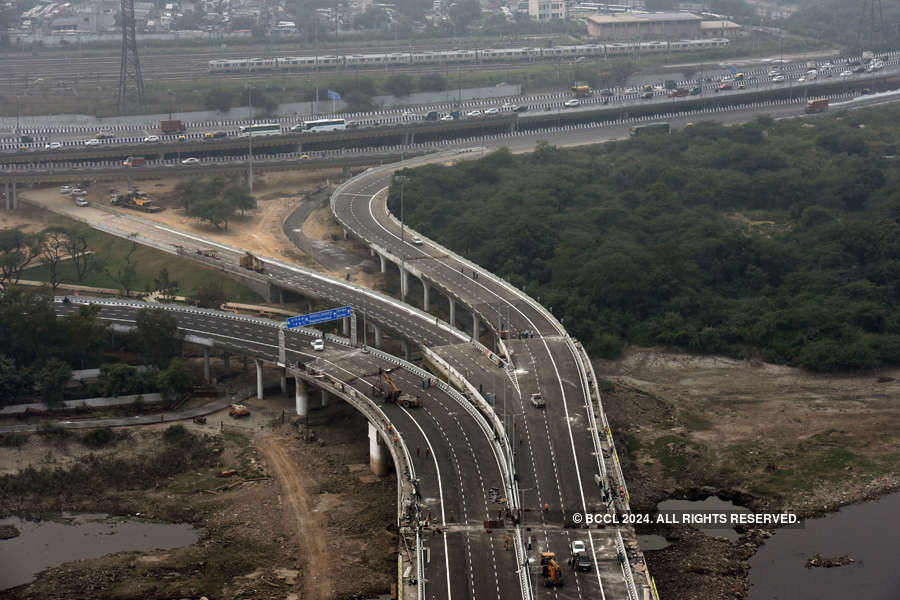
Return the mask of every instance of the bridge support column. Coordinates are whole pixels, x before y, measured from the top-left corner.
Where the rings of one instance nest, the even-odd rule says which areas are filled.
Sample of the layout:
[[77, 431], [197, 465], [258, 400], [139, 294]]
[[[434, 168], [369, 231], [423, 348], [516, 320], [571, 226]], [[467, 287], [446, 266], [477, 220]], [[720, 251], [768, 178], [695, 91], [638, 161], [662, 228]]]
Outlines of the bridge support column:
[[381, 349], [382, 345], [382, 332], [380, 326], [376, 324], [373, 324], [374, 334], [375, 340], [374, 345], [377, 349]]
[[342, 333], [344, 337], [349, 337], [350, 333], [350, 326], [349, 317], [343, 317], [342, 320]]
[[423, 309], [425, 312], [429, 312], [430, 300], [430, 284], [424, 279], [422, 279], [423, 291]]
[[306, 382], [298, 376], [295, 376], [295, 406], [297, 415], [301, 417], [306, 417], [308, 414], [308, 394]]
[[473, 317], [473, 324], [472, 337], [473, 341], [477, 341], [480, 336], [480, 324], [479, 320], [478, 315], [473, 312], [472, 319]]
[[406, 296], [408, 292], [409, 282], [409, 276], [408, 271], [404, 269], [402, 264], [400, 269], [401, 283], [401, 300], [405, 300]]
[[343, 239], [346, 240], [348, 239], [348, 232], [346, 228], [344, 228], [343, 231]]
[[449, 319], [451, 326], [455, 327], [456, 312], [455, 307], [455, 300], [452, 296], [448, 296], [449, 304]]
[[273, 303], [283, 303], [283, 296], [281, 288], [274, 285], [270, 282], [267, 282], [267, 290], [268, 302]]
[[380, 443], [378, 431], [372, 423], [368, 423], [368, 431], [370, 458], [370, 468], [375, 475], [382, 476], [387, 475], [387, 460], [384, 447]]
[[352, 345], [355, 346], [358, 344], [358, 338], [357, 319], [355, 311], [350, 317], [351, 321], [350, 328], [350, 340]]
[[410, 360], [410, 350], [409, 343], [405, 340], [401, 342], [404, 354], [404, 359], [408, 361]]
[[230, 360], [231, 356], [229, 352], [225, 351], [223, 354], [224, 371], [225, 375], [230, 373]]
[[386, 259], [384, 255], [379, 254], [380, 270], [381, 274], [386, 272]]
[[282, 367], [280, 377], [280, 386], [282, 393], [287, 393], [287, 372], [285, 367]]
[[10, 206], [13, 211], [17, 210], [17, 184], [15, 180], [13, 180], [12, 183]]
[[209, 348], [204, 346], [203, 351], [203, 372], [204, 382], [209, 383], [211, 379], [210, 374], [210, 359]]
[[260, 401], [264, 399], [263, 388], [263, 361], [257, 358], [255, 361], [256, 366], [257, 380], [257, 397]]
[[248, 369], [248, 358], [245, 354], [245, 356], [243, 356], [243, 367], [244, 371], [247, 371]]
[[321, 389], [321, 407], [324, 407], [323, 408], [328, 406], [328, 393], [325, 389]]

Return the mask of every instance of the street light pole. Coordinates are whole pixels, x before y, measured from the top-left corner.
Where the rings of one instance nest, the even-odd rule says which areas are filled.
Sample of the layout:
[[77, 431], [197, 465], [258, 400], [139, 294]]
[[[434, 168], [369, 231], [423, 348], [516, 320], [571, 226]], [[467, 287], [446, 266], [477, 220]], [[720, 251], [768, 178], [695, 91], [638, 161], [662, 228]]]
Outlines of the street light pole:
[[405, 269], [405, 226], [404, 203], [404, 193], [405, 183], [408, 178], [402, 175], [399, 175], [394, 178], [401, 184], [401, 192], [400, 196], [401, 212], [400, 218], [401, 226], [401, 278], [400, 282], [401, 288], [401, 301], [405, 301], [406, 289], [404, 282], [407, 279]]
[[253, 128], [252, 91], [252, 86], [248, 86], [248, 99], [250, 123], [247, 131], [248, 135], [249, 168], [248, 177], [248, 184], [250, 193], [253, 193], [253, 150], [252, 146]]

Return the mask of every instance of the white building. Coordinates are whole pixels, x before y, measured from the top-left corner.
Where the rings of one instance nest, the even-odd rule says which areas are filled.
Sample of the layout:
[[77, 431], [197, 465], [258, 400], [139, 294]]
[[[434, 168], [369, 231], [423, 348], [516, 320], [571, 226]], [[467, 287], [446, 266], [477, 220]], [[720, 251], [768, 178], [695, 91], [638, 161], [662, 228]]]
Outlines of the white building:
[[528, 14], [530, 18], [538, 21], [559, 20], [565, 19], [567, 15], [565, 0], [528, 0]]

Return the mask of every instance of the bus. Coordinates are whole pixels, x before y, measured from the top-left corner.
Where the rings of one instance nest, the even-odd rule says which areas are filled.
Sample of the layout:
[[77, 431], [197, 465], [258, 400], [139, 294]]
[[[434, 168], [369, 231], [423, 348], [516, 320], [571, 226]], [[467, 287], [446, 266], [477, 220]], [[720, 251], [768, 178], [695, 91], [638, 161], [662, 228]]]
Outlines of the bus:
[[670, 133], [670, 127], [669, 123], [656, 123], [637, 126], [633, 126], [630, 131], [631, 136], [633, 137], [644, 134], [662, 133], [666, 134]]
[[318, 132], [327, 131], [346, 130], [346, 121], [342, 118], [335, 118], [333, 119], [322, 119], [309, 121], [305, 121], [303, 129], [304, 132]]
[[280, 124], [274, 123], [264, 123], [260, 124], [255, 124], [247, 126], [240, 126], [240, 136], [250, 136], [254, 137], [258, 136], [279, 135], [282, 133], [282, 128]]

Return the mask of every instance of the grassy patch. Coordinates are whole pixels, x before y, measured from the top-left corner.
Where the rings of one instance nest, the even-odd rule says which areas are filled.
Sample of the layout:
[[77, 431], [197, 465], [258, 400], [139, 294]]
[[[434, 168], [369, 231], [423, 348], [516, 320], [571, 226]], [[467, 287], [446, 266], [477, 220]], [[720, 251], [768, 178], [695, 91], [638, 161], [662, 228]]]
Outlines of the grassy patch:
[[687, 471], [696, 469], [698, 460], [703, 458], [706, 450], [705, 446], [684, 437], [673, 435], [665, 435], [653, 441], [650, 447], [654, 458], [660, 462], [666, 475], [672, 477], [682, 477]]
[[250, 442], [249, 438], [244, 434], [232, 431], [224, 431], [221, 435], [223, 439], [227, 442], [231, 443], [241, 448], [245, 448], [249, 446]]
[[[154, 286], [154, 279], [163, 267], [167, 268], [171, 279], [180, 283], [179, 295], [194, 296], [208, 282], [220, 282], [228, 299], [233, 301], [254, 303], [263, 300], [260, 296], [248, 288], [223, 276], [217, 271], [204, 268], [190, 261], [147, 247], [139, 246], [134, 252], [132, 261], [136, 270], [135, 290], [150, 291]], [[91, 230], [87, 235], [89, 248], [93, 250], [97, 263], [103, 263], [109, 272], [116, 273], [124, 266], [126, 257], [131, 247], [131, 242], [96, 230]], [[118, 289], [119, 285], [100, 269], [89, 270], [81, 283], [77, 279], [74, 266], [69, 261], [58, 266], [59, 280], [66, 283]], [[44, 264], [24, 271], [21, 278], [40, 281], [49, 281], [49, 269]], [[53, 224], [72, 225], [71, 221], [61, 218]]]
[[24, 445], [28, 442], [30, 435], [26, 433], [13, 432], [11, 433], [0, 434], [0, 447], [20, 447]]

